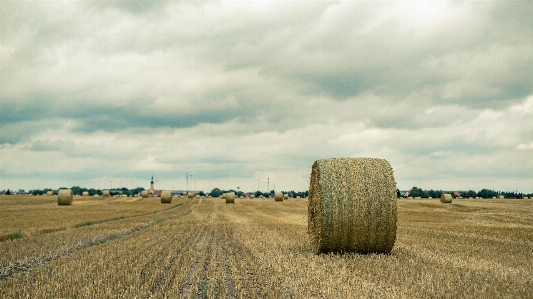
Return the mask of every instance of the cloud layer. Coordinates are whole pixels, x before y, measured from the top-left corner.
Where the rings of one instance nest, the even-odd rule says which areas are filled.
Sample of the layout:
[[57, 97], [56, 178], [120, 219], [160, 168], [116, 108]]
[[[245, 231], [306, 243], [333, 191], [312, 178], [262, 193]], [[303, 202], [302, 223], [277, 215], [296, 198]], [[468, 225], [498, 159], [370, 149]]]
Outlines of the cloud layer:
[[399, 188], [468, 189], [488, 188], [533, 192], [533, 18], [533, 8], [528, 1], [419, 1], [211, 1], [191, 2], [157, 1], [97, 1], [3, 2], [0, 15], [0, 188], [36, 188], [78, 185], [103, 188], [112, 181], [144, 186], [152, 173], [157, 176], [162, 188], [186, 189], [185, 172], [193, 172], [198, 189], [229, 188], [257, 189], [257, 179], [264, 177], [259, 188], [266, 192], [266, 178], [270, 178], [270, 188], [305, 190], [312, 163], [319, 158], [371, 156], [385, 158], [392, 164]]

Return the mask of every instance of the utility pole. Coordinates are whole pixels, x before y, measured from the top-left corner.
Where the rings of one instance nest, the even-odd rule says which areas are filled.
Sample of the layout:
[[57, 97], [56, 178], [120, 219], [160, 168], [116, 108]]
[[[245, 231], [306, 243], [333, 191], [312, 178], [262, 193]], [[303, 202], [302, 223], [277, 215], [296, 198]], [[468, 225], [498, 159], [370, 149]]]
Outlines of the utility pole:
[[110, 182], [110, 191], [112, 188], [112, 183], [114, 180], [115, 179], [111, 180], [107, 180]]
[[260, 180], [261, 180], [265, 177], [263, 177], [260, 179], [258, 179], [254, 177], [255, 180], [257, 180], [258, 186], [257, 191], [259, 191], [259, 184]]
[[267, 190], [268, 194], [270, 194], [269, 185], [269, 178], [267, 178]]

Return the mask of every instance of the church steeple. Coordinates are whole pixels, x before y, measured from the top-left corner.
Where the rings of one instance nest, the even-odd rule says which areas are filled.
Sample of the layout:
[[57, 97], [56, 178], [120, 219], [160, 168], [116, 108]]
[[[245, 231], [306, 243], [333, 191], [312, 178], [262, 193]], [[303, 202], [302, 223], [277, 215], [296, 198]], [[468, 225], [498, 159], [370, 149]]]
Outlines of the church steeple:
[[153, 194], [154, 189], [155, 191], [154, 185], [153, 176], [152, 174], [150, 189], [150, 190]]

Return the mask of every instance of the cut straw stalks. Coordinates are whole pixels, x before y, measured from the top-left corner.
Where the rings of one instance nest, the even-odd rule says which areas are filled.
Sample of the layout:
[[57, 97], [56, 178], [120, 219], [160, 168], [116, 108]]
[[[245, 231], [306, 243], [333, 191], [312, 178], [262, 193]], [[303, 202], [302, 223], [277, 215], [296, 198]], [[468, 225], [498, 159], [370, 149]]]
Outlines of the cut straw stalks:
[[308, 210], [308, 229], [312, 251], [316, 253], [337, 252], [380, 253], [387, 253], [391, 251], [396, 240], [397, 218], [396, 184], [391, 166], [386, 160], [373, 158], [333, 158], [314, 161], [312, 168], [310, 186]]

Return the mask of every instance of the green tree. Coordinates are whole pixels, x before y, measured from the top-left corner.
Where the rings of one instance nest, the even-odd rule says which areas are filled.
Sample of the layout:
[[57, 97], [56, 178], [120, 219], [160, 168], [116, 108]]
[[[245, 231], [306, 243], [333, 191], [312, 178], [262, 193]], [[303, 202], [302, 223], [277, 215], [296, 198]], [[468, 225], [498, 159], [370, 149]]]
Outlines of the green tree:
[[483, 189], [477, 193], [477, 197], [478, 196], [482, 198], [490, 198], [494, 197], [498, 195], [498, 193], [493, 190], [485, 189]]

